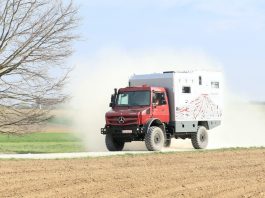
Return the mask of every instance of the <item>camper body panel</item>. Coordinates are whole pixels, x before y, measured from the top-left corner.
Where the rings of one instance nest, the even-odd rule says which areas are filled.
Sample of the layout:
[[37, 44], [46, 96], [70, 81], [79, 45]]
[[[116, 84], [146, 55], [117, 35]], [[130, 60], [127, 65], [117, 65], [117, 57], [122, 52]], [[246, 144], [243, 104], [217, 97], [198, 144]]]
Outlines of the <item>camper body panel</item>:
[[170, 125], [173, 125], [175, 132], [196, 132], [199, 124], [202, 122], [206, 125], [209, 130], [221, 124], [222, 110], [222, 91], [223, 85], [221, 72], [209, 71], [192, 71], [190, 72], [167, 72], [158, 74], [136, 75], [132, 76], [129, 81], [129, 86], [140, 86], [144, 85], [151, 86], [162, 87], [166, 88], [169, 100], [170, 118]]

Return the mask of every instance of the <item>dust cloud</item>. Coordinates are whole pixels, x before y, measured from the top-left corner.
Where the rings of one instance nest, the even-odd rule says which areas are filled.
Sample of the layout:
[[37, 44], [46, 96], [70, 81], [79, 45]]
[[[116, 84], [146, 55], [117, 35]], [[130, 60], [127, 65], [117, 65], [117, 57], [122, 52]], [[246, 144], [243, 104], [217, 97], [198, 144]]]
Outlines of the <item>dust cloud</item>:
[[231, 94], [226, 94], [224, 112], [223, 121], [221, 126], [209, 132], [209, 148], [237, 147], [256, 147], [265, 146], [265, 105], [251, 103], [230, 93]]
[[[81, 60], [75, 63], [77, 66], [72, 76], [72, 80], [71, 87], [73, 96], [71, 106], [74, 111], [74, 131], [81, 136], [88, 151], [106, 151], [105, 142], [104, 140], [105, 136], [100, 134], [100, 128], [104, 127], [105, 121], [105, 114], [110, 108], [108, 107], [113, 89], [127, 86], [129, 77], [134, 74], [155, 73], [159, 73], [165, 71], [188, 70], [204, 69], [209, 70], [222, 70], [222, 65], [201, 51], [182, 50], [178, 51], [165, 49], [161, 50], [151, 50], [148, 52], [126, 52], [126, 50], [115, 49], [111, 48], [102, 50], [93, 58]], [[265, 133], [264, 114], [259, 106], [245, 104], [238, 98], [230, 100], [230, 96], [226, 103], [224, 122], [222, 126], [210, 132], [210, 148], [265, 145]], [[126, 150], [146, 150], [145, 145], [142, 142], [138, 143], [128, 143], [125, 147]], [[172, 147], [176, 148], [180, 147], [185, 148], [192, 148], [190, 141], [174, 140]]]

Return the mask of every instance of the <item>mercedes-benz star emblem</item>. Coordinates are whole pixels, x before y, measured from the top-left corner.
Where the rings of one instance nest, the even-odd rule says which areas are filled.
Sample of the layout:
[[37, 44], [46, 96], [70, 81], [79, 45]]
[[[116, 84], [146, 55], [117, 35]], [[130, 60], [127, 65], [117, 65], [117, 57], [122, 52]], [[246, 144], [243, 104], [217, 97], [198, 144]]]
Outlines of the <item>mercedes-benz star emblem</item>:
[[120, 124], [124, 124], [125, 122], [125, 118], [124, 117], [120, 117], [119, 116], [118, 121]]

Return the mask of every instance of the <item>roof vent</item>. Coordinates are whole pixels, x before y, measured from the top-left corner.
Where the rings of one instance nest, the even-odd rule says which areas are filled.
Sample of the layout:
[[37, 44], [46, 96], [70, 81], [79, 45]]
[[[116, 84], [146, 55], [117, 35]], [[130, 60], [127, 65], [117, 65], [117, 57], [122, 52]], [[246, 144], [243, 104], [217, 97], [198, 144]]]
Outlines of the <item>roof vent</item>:
[[170, 73], [175, 73], [175, 71], [164, 71], [163, 73], [165, 74]]

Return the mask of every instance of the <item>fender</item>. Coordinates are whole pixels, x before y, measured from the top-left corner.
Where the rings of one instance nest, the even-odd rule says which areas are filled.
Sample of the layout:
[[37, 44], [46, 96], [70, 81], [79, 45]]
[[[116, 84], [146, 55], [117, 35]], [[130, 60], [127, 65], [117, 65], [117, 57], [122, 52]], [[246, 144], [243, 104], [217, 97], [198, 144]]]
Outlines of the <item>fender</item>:
[[164, 132], [165, 132], [165, 127], [164, 125], [159, 119], [155, 118], [151, 118], [151, 120], [150, 118], [144, 126], [143, 132], [146, 133], [148, 131], [149, 127], [153, 125], [154, 126], [156, 126], [161, 127]]

